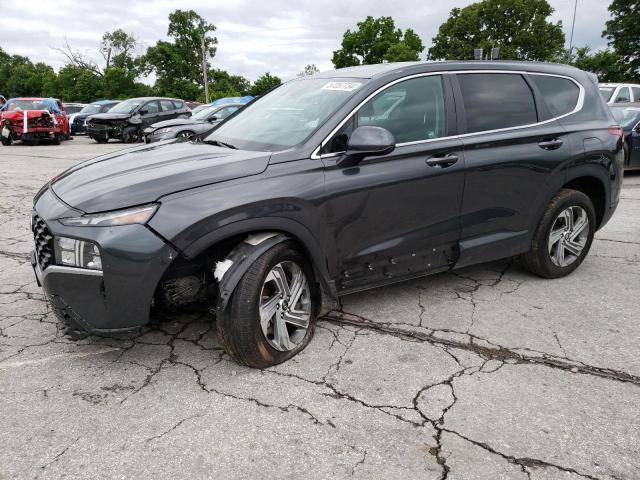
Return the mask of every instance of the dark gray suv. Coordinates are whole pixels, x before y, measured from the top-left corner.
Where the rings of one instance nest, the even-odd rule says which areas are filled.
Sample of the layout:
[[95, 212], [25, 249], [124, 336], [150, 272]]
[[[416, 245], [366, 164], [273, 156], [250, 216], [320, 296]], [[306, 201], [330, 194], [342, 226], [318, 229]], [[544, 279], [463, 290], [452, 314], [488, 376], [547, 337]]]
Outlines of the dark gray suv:
[[181, 140], [120, 151], [81, 163], [51, 180], [36, 196], [33, 214], [33, 267], [57, 316], [72, 329], [98, 333], [132, 330], [148, 322], [151, 309], [176, 309], [196, 301], [215, 308], [219, 339], [233, 359], [251, 366], [264, 367], [286, 360], [304, 348], [312, 337], [317, 317], [338, 306], [343, 294], [506, 257], [520, 256], [531, 272], [550, 279], [567, 275], [580, 265], [590, 248], [595, 231], [608, 221], [618, 204], [624, 157], [622, 134], [589, 75], [574, 68], [552, 64], [505, 62], [389, 63], [343, 69], [289, 81], [228, 118], [202, 142]]

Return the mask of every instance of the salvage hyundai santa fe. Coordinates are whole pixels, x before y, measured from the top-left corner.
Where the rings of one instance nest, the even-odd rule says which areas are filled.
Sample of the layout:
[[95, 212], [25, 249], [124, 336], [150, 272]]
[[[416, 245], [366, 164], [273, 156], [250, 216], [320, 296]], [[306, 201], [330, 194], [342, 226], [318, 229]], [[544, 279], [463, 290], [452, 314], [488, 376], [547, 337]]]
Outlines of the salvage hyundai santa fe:
[[104, 155], [79, 164], [51, 180], [35, 197], [32, 226], [36, 246], [31, 261], [55, 314], [73, 330], [100, 333], [126, 331], [146, 324], [153, 309], [174, 310], [196, 301], [215, 310], [219, 340], [234, 360], [255, 367], [267, 367], [292, 357], [310, 342], [318, 316], [339, 306], [338, 297], [351, 292], [516, 255], [531, 272], [546, 278], [563, 277], [577, 268], [588, 254], [595, 232], [608, 221], [618, 204], [624, 158], [622, 135], [590, 75], [571, 67], [538, 63], [499, 62], [391, 63], [348, 68], [289, 81], [231, 116], [202, 141], [171, 140]]

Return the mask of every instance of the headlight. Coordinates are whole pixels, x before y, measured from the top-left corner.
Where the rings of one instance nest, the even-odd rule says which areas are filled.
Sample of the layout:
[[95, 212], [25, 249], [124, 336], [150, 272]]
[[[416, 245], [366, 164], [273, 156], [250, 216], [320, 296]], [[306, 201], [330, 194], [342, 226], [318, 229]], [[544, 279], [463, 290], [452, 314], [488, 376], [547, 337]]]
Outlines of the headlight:
[[172, 132], [172, 128], [166, 127], [168, 128], [163, 128], [155, 130], [155, 131], [151, 134], [156, 135]]
[[56, 262], [58, 265], [78, 267], [98, 270], [102, 269], [100, 252], [97, 245], [93, 242], [65, 237], [54, 237], [54, 253]]
[[82, 215], [84, 216], [58, 219], [63, 225], [72, 226], [112, 226], [136, 224], [145, 224], [153, 215], [158, 208], [157, 204], [140, 207], [97, 214]]

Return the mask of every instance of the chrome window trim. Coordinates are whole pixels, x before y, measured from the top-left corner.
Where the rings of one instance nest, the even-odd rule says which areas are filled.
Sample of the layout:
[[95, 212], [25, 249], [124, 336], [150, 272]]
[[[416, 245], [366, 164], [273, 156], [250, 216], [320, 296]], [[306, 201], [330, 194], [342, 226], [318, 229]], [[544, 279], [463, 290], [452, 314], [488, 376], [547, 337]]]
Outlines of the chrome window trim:
[[571, 77], [565, 75], [557, 74], [522, 71], [518, 70], [457, 70], [453, 71], [445, 71], [431, 72], [416, 74], [400, 78], [393, 81], [382, 86], [369, 95], [355, 107], [351, 110], [347, 116], [332, 130], [312, 153], [311, 159], [316, 159], [329, 158], [342, 155], [344, 151], [331, 153], [320, 155], [319, 152], [333, 136], [362, 106], [379, 93], [398, 83], [415, 78], [438, 75], [475, 74], [483, 74], [490, 73], [524, 75], [535, 75], [556, 77], [566, 79], [571, 81], [579, 87], [579, 93], [577, 102], [575, 108], [571, 112], [536, 123], [512, 127], [468, 133], [409, 142], [397, 143], [396, 147], [408, 146], [412, 145], [423, 144], [444, 140], [458, 139], [480, 135], [503, 132], [527, 128], [547, 124], [574, 114], [582, 110], [584, 104], [585, 94], [585, 89], [580, 83]]

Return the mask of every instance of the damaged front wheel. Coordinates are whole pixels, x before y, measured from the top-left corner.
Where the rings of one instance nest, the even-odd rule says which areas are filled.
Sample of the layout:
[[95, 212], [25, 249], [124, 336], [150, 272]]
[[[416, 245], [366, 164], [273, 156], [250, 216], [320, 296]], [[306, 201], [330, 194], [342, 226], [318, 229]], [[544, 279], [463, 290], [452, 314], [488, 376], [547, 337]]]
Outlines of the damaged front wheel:
[[234, 292], [227, 308], [217, 320], [218, 335], [227, 353], [240, 363], [257, 368], [265, 368], [285, 361], [304, 349], [313, 336], [316, 320], [318, 296], [312, 269], [307, 259], [296, 250], [292, 242], [284, 242], [274, 246], [255, 261], [241, 279]]

